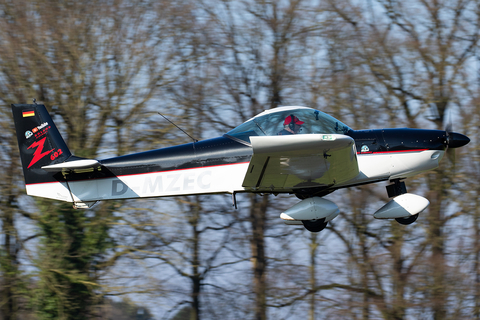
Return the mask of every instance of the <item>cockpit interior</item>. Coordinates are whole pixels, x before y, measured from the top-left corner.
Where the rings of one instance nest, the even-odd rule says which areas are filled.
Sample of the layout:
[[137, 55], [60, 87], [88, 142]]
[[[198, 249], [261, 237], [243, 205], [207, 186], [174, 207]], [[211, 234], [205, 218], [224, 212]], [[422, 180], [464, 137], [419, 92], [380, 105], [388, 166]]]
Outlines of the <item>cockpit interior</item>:
[[315, 109], [304, 107], [281, 107], [268, 110], [245, 122], [239, 126], [225, 134], [225, 136], [232, 139], [245, 144], [250, 144], [250, 136], [271, 136], [278, 135], [285, 127], [285, 123], [291, 123], [293, 119], [298, 119], [299, 123], [303, 122], [296, 134], [346, 134], [351, 130], [348, 126], [331, 116]]

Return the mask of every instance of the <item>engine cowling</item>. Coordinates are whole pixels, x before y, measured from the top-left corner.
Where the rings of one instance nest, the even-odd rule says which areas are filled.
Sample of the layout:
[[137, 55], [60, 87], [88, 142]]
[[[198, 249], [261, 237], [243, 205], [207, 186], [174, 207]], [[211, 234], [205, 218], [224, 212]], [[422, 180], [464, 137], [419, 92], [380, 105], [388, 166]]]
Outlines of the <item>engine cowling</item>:
[[333, 202], [329, 200], [319, 197], [311, 197], [303, 200], [281, 214], [279, 218], [282, 218], [286, 224], [302, 224], [301, 220], [312, 220], [325, 219], [325, 223], [335, 218], [339, 213], [339, 209], [337, 205]]
[[428, 199], [421, 196], [409, 193], [405, 193], [395, 197], [381, 208], [374, 213], [374, 217], [378, 219], [383, 219], [406, 218], [418, 214], [424, 210], [428, 207], [429, 203]]

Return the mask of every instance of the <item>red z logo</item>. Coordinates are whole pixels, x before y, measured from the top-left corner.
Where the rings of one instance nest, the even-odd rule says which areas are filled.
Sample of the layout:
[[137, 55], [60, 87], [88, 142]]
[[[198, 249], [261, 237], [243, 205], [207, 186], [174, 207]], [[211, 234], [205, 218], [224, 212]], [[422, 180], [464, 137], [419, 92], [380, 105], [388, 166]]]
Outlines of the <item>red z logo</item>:
[[31, 168], [30, 167], [41, 159], [52, 151], [54, 150], [54, 149], [44, 152], [42, 152], [44, 147], [44, 143], [46, 139], [46, 137], [44, 137], [44, 138], [38, 141], [36, 141], [29, 147], [26, 149], [35, 148], [36, 148], [33, 155], [33, 158], [27, 168]]

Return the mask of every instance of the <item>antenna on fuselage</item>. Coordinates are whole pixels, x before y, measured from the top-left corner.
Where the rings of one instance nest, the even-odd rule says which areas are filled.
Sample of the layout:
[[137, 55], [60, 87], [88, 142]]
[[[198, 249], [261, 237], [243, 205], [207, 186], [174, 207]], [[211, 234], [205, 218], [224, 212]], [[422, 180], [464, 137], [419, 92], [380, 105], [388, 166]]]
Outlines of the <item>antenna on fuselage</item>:
[[160, 115], [166, 120], [170, 123], [172, 124], [184, 133], [190, 138], [192, 139], [194, 143], [197, 142], [198, 142], [198, 140], [193, 138], [193, 137], [189, 135], [189, 134], [174, 123], [171, 121], [169, 119], [159, 112], [157, 113]]

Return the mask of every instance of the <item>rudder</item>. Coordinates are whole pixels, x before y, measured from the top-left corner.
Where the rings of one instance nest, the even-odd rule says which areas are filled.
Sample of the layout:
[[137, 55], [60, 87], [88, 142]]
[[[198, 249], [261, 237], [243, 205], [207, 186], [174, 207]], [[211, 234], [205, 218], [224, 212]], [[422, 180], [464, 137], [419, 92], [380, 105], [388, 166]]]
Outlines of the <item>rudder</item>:
[[72, 156], [72, 155], [49, 114], [44, 105], [30, 104], [12, 104], [12, 109], [19, 149], [26, 185], [37, 183], [53, 182], [58, 180], [53, 173], [45, 171], [40, 167], [63, 162]]

